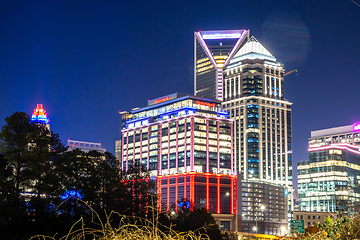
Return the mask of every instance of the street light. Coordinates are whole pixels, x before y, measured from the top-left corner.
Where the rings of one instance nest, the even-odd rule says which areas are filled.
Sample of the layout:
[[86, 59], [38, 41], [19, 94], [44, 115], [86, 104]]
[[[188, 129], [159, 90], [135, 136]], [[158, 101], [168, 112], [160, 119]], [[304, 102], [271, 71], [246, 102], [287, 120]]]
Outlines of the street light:
[[280, 235], [285, 235], [285, 230], [286, 230], [284, 226], [281, 226], [281, 231]]

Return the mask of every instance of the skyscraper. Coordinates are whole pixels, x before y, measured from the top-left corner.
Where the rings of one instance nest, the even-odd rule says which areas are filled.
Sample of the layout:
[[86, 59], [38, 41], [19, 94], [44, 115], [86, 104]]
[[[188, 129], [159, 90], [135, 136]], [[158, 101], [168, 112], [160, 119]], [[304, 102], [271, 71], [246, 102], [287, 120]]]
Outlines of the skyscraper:
[[283, 76], [284, 70], [282, 64], [276, 61], [276, 59], [253, 35], [249, 40], [238, 52], [231, 60], [224, 71], [224, 79], [223, 83], [224, 95], [223, 108], [229, 112], [231, 118], [235, 120], [234, 129], [234, 166], [237, 171], [242, 173], [244, 179], [255, 179], [264, 180], [281, 184], [287, 186], [292, 186], [292, 159], [291, 136], [291, 103], [284, 98], [284, 80]]
[[200, 31], [194, 33], [194, 76], [194, 91], [196, 96], [204, 97], [214, 99], [223, 100], [223, 70], [232, 58], [248, 39], [249, 37], [249, 30], [220, 30], [218, 31]]
[[[265, 189], [275, 189], [269, 194], [282, 201], [287, 202], [288, 209], [280, 210], [282, 215], [292, 218], [293, 203], [292, 192], [292, 158], [291, 125], [291, 103], [284, 98], [284, 69], [282, 64], [253, 36], [249, 38], [249, 30], [236, 30], [232, 31], [208, 31], [195, 33], [195, 95], [214, 97], [223, 101], [222, 108], [230, 113], [230, 118], [234, 120], [233, 137], [233, 146], [234, 170], [242, 175], [243, 187], [253, 188], [250, 192], [257, 192], [260, 182]], [[268, 203], [260, 197], [261, 193], [258, 198], [254, 198], [247, 203], [249, 207], [242, 209], [243, 230], [248, 231], [258, 228], [258, 223], [262, 222], [261, 233], [279, 232], [281, 227], [286, 226], [287, 219], [279, 218], [276, 226], [270, 222], [274, 220], [272, 211], [279, 211], [271, 208], [272, 200]], [[237, 41], [235, 45], [225, 44], [225, 40], [233, 40], [236, 35]], [[243, 190], [242, 195], [246, 197], [248, 193]], [[269, 209], [261, 211], [264, 207]]]

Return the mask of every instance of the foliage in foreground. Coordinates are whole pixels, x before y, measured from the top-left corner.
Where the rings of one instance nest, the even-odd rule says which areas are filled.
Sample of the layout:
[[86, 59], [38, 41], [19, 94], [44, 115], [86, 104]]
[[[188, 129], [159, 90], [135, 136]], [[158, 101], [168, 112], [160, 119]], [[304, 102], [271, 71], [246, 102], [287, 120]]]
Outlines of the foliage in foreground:
[[316, 233], [312, 234], [301, 234], [296, 238], [300, 240], [307, 239], [311, 240], [316, 239], [342, 240], [347, 240], [360, 239], [360, 216], [358, 213], [354, 218], [350, 218], [343, 216], [338, 216], [331, 218], [329, 216], [325, 219], [324, 224], [317, 223], [317, 226], [320, 231]]
[[[76, 149], [69, 152], [60, 140], [59, 136], [51, 131], [44, 125], [31, 122], [30, 116], [23, 112], [16, 112], [5, 119], [5, 125], [1, 127], [0, 136], [0, 239], [26, 239], [39, 233], [51, 235], [58, 231], [60, 235], [64, 235], [71, 226], [83, 215], [85, 221], [89, 223], [87, 211], [84, 204], [74, 201], [68, 201], [62, 205], [63, 197], [71, 193], [75, 193], [93, 209], [101, 213], [105, 211], [115, 211], [125, 215], [131, 215], [144, 216], [146, 209], [146, 199], [139, 196], [146, 196], [153, 186], [153, 182], [147, 178], [146, 173], [131, 167], [128, 172], [121, 172], [118, 160], [110, 153], [101, 153], [94, 151], [86, 153]], [[124, 181], [129, 173], [135, 179], [129, 183]]]
[[152, 211], [152, 218], [147, 218], [132, 216], [126, 216], [112, 211], [108, 214], [104, 211], [106, 217], [104, 221], [102, 217], [98, 214], [88, 205], [84, 202], [78, 200], [76, 201], [86, 205], [91, 211], [92, 219], [91, 221], [94, 227], [88, 227], [83, 218], [79, 219], [71, 228], [68, 234], [62, 237], [38, 235], [29, 239], [48, 240], [53, 240], [57, 239], [62, 240], [68, 239], [77, 240], [89, 239], [98, 240], [131, 240], [135, 239], [142, 240], [148, 240], [153, 239], [158, 240], [162, 239], [175, 240], [184, 240], [188, 239], [197, 240], [211, 239], [204, 233], [199, 233], [199, 229], [194, 231], [185, 231], [181, 232], [175, 231], [172, 224], [169, 227], [165, 226], [159, 222], [159, 216], [156, 211]]

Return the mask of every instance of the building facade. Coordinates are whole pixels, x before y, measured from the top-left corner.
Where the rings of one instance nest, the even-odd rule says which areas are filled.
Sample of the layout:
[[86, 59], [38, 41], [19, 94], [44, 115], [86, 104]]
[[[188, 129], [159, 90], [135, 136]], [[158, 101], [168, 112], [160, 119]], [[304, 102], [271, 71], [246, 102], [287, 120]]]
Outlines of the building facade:
[[273, 184], [266, 182], [261, 182], [256, 180], [254, 181], [243, 181], [242, 184], [242, 232], [248, 232], [273, 235], [281, 235], [285, 234], [284, 229], [287, 229], [288, 220], [287, 222], [288, 211], [287, 192], [285, 186], [277, 184]]
[[223, 70], [232, 58], [249, 38], [249, 30], [243, 30], [229, 30], [207, 31], [199, 31], [194, 33], [194, 92], [196, 96], [221, 100], [223, 99]]
[[311, 137], [309, 140], [309, 160], [298, 163], [298, 180], [299, 210], [302, 211], [333, 212], [339, 212], [345, 214], [352, 214], [357, 212], [360, 201], [360, 140], [360, 124], [356, 123], [352, 125], [321, 130], [311, 132]]
[[101, 147], [101, 143], [97, 143], [80, 141], [72, 140], [68, 139], [67, 144], [68, 150], [71, 151], [75, 149], [79, 149], [84, 152], [94, 151], [93, 150], [103, 153], [107, 152], [106, 151], [106, 149]]
[[334, 213], [328, 212], [316, 212], [298, 211], [294, 211], [294, 220], [304, 220], [305, 227], [314, 226], [318, 223], [324, 224], [325, 219], [329, 216], [332, 217], [334, 216]]
[[[232, 146], [232, 136], [233, 120], [228, 119], [228, 112], [221, 112], [221, 105], [220, 101], [179, 94], [176, 93], [148, 101], [148, 106], [131, 112], [133, 118], [126, 121], [126, 128], [122, 130], [122, 169], [126, 170], [133, 166], [140, 166], [148, 172], [149, 176], [156, 180], [156, 186], [159, 197], [159, 212], [178, 212], [178, 204], [185, 199], [193, 206], [200, 208], [204, 207], [211, 213], [235, 216], [237, 212], [236, 198], [238, 177], [233, 169]], [[229, 220], [231, 225], [236, 226], [234, 217]]]
[[[278, 222], [277, 228], [259, 229], [258, 233], [281, 232], [281, 228], [288, 219], [292, 219], [293, 203], [292, 163], [291, 108], [292, 103], [284, 98], [284, 67], [253, 35], [238, 51], [223, 70], [223, 109], [229, 112], [230, 118], [234, 120], [233, 136], [234, 152], [234, 169], [241, 174], [243, 181], [258, 182], [265, 185], [270, 189], [274, 184], [283, 191], [281, 201], [287, 202], [287, 216]], [[243, 228], [255, 224], [250, 219], [243, 217]], [[255, 207], [258, 203], [254, 201], [251, 206]], [[243, 199], [247, 193], [243, 191]], [[278, 194], [276, 190], [273, 194]]]

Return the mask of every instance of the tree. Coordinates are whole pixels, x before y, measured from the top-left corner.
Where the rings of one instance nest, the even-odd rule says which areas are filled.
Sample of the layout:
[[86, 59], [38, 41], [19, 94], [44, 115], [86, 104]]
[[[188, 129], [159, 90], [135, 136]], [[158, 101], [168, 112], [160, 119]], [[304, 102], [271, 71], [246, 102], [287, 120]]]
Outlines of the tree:
[[[2, 207], [6, 209], [3, 216], [9, 226], [13, 226], [13, 231], [18, 235], [20, 225], [30, 226], [27, 222], [39, 221], [40, 213], [51, 209], [50, 203], [58, 196], [59, 188], [58, 179], [54, 171], [52, 160], [57, 158], [66, 149], [59, 139], [57, 135], [47, 129], [45, 125], [30, 122], [30, 116], [23, 112], [16, 112], [5, 119], [5, 125], [1, 127], [0, 138], [0, 151], [3, 155], [0, 159], [0, 174], [4, 176], [1, 181], [1, 199]], [[32, 214], [36, 211], [36, 215]], [[35, 218], [29, 219], [34, 216]]]

